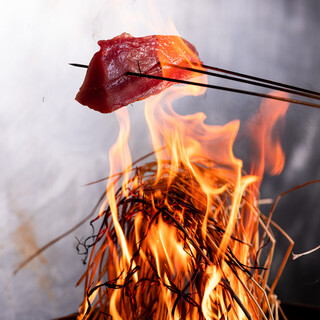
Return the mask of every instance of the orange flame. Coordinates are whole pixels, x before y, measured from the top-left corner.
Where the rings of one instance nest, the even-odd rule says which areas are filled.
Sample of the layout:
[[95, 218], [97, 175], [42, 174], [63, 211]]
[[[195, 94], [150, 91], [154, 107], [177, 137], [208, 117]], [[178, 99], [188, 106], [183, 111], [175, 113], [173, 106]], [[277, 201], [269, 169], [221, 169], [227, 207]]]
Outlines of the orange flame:
[[[167, 108], [162, 107], [162, 97], [158, 97], [148, 102], [145, 111], [155, 150], [160, 150], [162, 146], [166, 146], [165, 150], [157, 153], [158, 169], [157, 176], [159, 180], [166, 173], [162, 171], [163, 161], [167, 160], [171, 161], [169, 183], [173, 181], [182, 166], [188, 168], [189, 172], [199, 184], [206, 197], [206, 214], [201, 227], [204, 239], [206, 238], [208, 216], [212, 213], [213, 199], [227, 189], [229, 183], [235, 186], [229, 216], [229, 220], [226, 226], [225, 233], [221, 241], [217, 257], [223, 259], [239, 213], [242, 197], [247, 187], [258, 179], [254, 176], [242, 176], [242, 161], [233, 156], [232, 147], [239, 128], [239, 121], [233, 121], [223, 126], [211, 126], [204, 123], [206, 116], [202, 113], [197, 113], [193, 115], [182, 116], [175, 113], [171, 106], [171, 100], [184, 93], [187, 88], [183, 88], [181, 93], [179, 89], [174, 89], [168, 94]], [[213, 313], [210, 308], [214, 306], [220, 294], [221, 288], [215, 289], [221, 278], [221, 271], [214, 265], [208, 267], [208, 280], [202, 303], [203, 313], [206, 319], [212, 319]], [[208, 159], [216, 164], [215, 176], [195, 164], [201, 164], [205, 166]], [[222, 186], [216, 183], [222, 175], [228, 183]], [[243, 260], [246, 264], [245, 254]]]
[[[281, 102], [273, 100], [264, 100], [261, 104], [259, 113], [251, 118], [248, 125], [248, 134], [252, 141], [252, 149], [253, 153], [251, 157], [253, 160], [251, 169], [251, 173], [260, 177], [262, 177], [265, 169], [269, 171], [271, 175], [279, 175], [282, 171], [285, 161], [285, 156], [282, 150], [280, 139], [280, 134], [275, 134], [274, 130], [277, 125], [284, 126], [284, 117], [289, 106], [289, 102]], [[288, 98], [288, 94], [276, 91], [271, 93], [273, 95]]]

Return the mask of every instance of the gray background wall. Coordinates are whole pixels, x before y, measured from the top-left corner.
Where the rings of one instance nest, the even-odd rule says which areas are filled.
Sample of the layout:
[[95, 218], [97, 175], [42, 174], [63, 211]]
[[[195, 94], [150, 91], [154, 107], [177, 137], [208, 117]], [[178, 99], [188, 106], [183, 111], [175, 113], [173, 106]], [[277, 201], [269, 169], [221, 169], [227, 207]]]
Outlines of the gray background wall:
[[[85, 268], [75, 250], [76, 239], [89, 233], [90, 229], [84, 226], [50, 248], [16, 275], [12, 274], [13, 269], [38, 248], [73, 226], [88, 213], [104, 188], [104, 184], [82, 187], [86, 183], [108, 175], [108, 150], [115, 140], [118, 128], [114, 114], [102, 115], [76, 103], [74, 97], [83, 80], [84, 70], [69, 67], [68, 62], [87, 63], [97, 49], [96, 41], [113, 37], [125, 31], [137, 36], [155, 33], [167, 33], [167, 22], [154, 28], [157, 23], [146, 1], [30, 0], [0, 3], [1, 64], [0, 129], [0, 293], [1, 319], [48, 319], [77, 311], [82, 295], [82, 287], [73, 288]], [[320, 2], [316, 0], [275, 0], [271, 1], [237, 0], [164, 1], [156, 0], [161, 18], [171, 17], [181, 35], [196, 46], [203, 60], [209, 64], [316, 90], [320, 90]], [[260, 196], [275, 198], [277, 194], [297, 185], [320, 177], [319, 161], [320, 157], [320, 111], [293, 105], [289, 109], [283, 134], [283, 143], [287, 159], [283, 173], [278, 177], [264, 177]], [[319, 199], [320, 185], [313, 185], [283, 199], [275, 213], [275, 219], [296, 242], [294, 252], [306, 251], [320, 244], [319, 228], [320, 224]], [[208, 92], [202, 97], [186, 97], [176, 104], [177, 112], [184, 113], [202, 111], [206, 113], [210, 124], [223, 124], [238, 117], [244, 121], [258, 110], [260, 99], [213, 91]], [[301, 302], [320, 305], [320, 252], [288, 263], [277, 289], [278, 296], [284, 301]], [[144, 120], [143, 103], [136, 103], [129, 109], [132, 131], [130, 142], [134, 160], [152, 149], [146, 137], [147, 128]], [[235, 152], [246, 160], [247, 154], [241, 149], [242, 139], [240, 134]], [[279, 262], [280, 252], [276, 254], [275, 263]], [[279, 241], [282, 250], [286, 241]], [[225, 84], [215, 79], [212, 83]]]

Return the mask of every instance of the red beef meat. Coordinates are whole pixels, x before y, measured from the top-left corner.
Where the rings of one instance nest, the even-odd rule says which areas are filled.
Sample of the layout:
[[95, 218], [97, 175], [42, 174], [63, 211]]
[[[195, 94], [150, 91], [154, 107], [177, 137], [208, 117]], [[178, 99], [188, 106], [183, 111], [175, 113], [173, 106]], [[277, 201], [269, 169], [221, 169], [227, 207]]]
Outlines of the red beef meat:
[[[156, 94], [175, 83], [165, 81], [134, 76], [126, 74], [128, 71], [158, 76], [169, 76], [178, 79], [186, 80], [196, 75], [192, 72], [167, 66], [161, 66], [159, 62], [159, 57], [167, 63], [179, 65], [186, 65], [186, 59], [192, 63], [199, 64], [198, 54], [193, 45], [177, 36], [163, 36], [155, 35], [135, 38], [126, 32], [114, 38], [106, 41], [102, 40], [98, 42], [100, 49], [93, 57], [88, 67], [84, 82], [76, 96], [78, 102], [102, 113], [109, 113], [114, 111], [135, 101], [144, 99], [152, 95]], [[178, 51], [176, 46], [179, 46]], [[181, 40], [183, 44], [181, 47]]]

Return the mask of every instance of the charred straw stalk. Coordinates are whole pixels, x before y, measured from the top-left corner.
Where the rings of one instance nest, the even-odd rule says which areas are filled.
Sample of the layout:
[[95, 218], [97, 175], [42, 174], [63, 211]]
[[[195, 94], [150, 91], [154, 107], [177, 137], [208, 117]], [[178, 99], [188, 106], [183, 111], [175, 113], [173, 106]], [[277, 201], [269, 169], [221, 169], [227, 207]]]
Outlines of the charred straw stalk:
[[[118, 220], [123, 231], [131, 258], [127, 262], [112, 216], [111, 207], [107, 206], [102, 214], [91, 222], [93, 234], [84, 241], [79, 242], [78, 248], [88, 265], [88, 269], [80, 280], [85, 280], [85, 297], [78, 319], [111, 319], [112, 308], [116, 309], [122, 319], [168, 319], [177, 317], [184, 319], [208, 319], [208, 314], [203, 314], [206, 286], [211, 275], [207, 270], [219, 270], [220, 278], [210, 299], [210, 319], [239, 319], [240, 312], [248, 319], [273, 319], [276, 300], [267, 286], [268, 274], [275, 244], [271, 228], [274, 224], [262, 215], [256, 206], [252, 190], [248, 189], [242, 197], [240, 210], [224, 256], [219, 255], [219, 248], [229, 220], [229, 209], [232, 204], [234, 185], [226, 177], [219, 174], [219, 165], [207, 160], [200, 164], [193, 164], [214, 178], [216, 187], [227, 186], [225, 190], [213, 198], [208, 212], [206, 195], [192, 175], [182, 166], [173, 178], [169, 176], [171, 162], [162, 162], [166, 173], [160, 179], [156, 179], [157, 162], [150, 162], [139, 166], [131, 171], [131, 176], [125, 190], [120, 185], [115, 195]], [[254, 235], [249, 237], [246, 230], [248, 219], [254, 222]], [[182, 250], [188, 265], [180, 267], [178, 257]], [[163, 244], [161, 253], [162, 257], [156, 255], [154, 245]], [[168, 246], [172, 237], [179, 244], [174, 248]], [[243, 261], [242, 252], [247, 252], [247, 260]], [[160, 227], [165, 226], [166, 234], [161, 234]], [[262, 238], [258, 236], [259, 228], [264, 231]], [[100, 222], [98, 232], [94, 226]], [[266, 259], [260, 258], [262, 250]], [[204, 220], [207, 221], [203, 232]]]

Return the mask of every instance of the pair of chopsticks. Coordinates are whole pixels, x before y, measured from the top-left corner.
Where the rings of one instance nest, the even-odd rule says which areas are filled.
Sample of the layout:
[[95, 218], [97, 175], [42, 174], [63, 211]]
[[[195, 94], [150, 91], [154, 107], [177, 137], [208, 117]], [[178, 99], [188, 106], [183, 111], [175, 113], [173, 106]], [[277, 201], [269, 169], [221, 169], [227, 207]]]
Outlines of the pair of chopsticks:
[[[320, 100], [320, 93], [318, 92], [278, 82], [245, 74], [210, 66], [203, 64], [200, 66], [205, 69], [190, 68], [192, 67], [170, 64], [164, 64], [167, 66], [179, 69], [186, 70], [197, 73], [233, 81], [244, 83], [251, 85], [267, 88], [272, 90], [276, 90], [316, 100]], [[316, 108], [320, 108], [320, 104], [294, 99], [251, 91], [228, 87], [208, 84], [186, 80], [182, 80], [173, 78], [156, 76], [140, 72], [127, 72], [126, 75], [141, 77], [171, 82], [191, 85], [213, 89], [237, 93], [255, 96], [263, 98], [273, 99]], [[84, 68], [88, 68], [88, 65], [74, 63], [70, 63], [70, 65]], [[212, 70], [214, 71], [207, 71]]]

